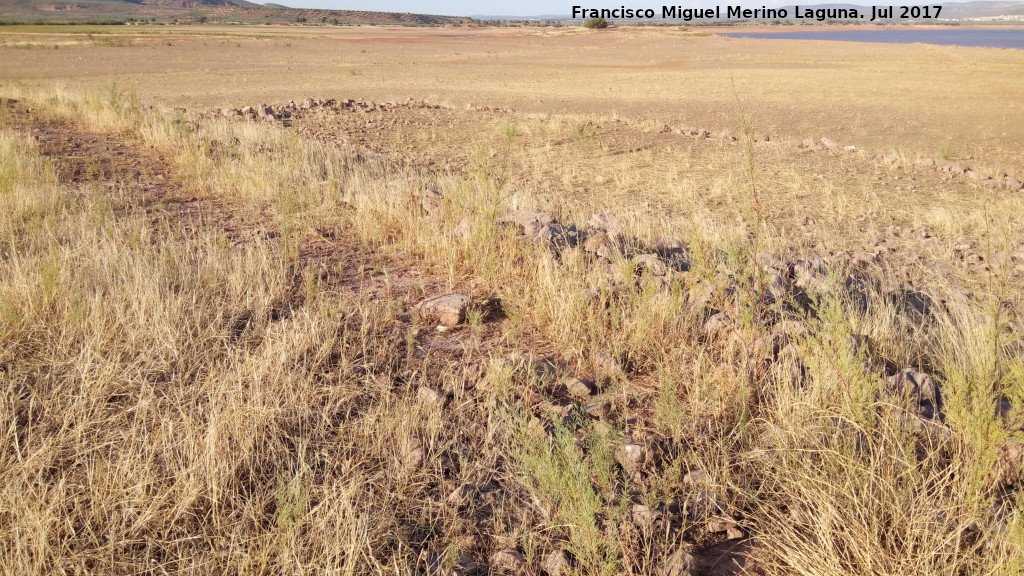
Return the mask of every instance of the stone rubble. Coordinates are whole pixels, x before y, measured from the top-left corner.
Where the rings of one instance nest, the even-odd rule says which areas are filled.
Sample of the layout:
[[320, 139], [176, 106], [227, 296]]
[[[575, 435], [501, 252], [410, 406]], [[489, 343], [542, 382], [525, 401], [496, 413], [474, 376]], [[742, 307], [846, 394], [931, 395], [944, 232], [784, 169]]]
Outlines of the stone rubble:
[[[448, 109], [452, 108], [409, 97], [403, 101], [376, 102], [364, 100], [325, 98], [306, 98], [298, 105], [294, 100], [278, 105], [259, 104], [215, 109], [200, 114], [208, 118], [222, 117], [231, 120], [258, 120], [270, 122], [284, 122], [302, 117], [315, 111], [374, 113], [387, 113], [402, 109]], [[959, 161], [941, 163], [932, 158], [921, 158], [910, 163], [914, 168], [939, 170], [951, 177], [964, 176], [989, 189], [1001, 188], [1010, 192], [1024, 191], [1024, 175], [1016, 176], [1005, 174], [991, 175], [983, 171], [974, 169]], [[806, 151], [819, 151], [856, 153], [868, 158], [880, 157], [854, 145], [843, 145], [828, 136], [824, 136], [817, 140], [807, 138], [796, 144], [796, 148]], [[659, 132], [665, 132], [702, 139], [716, 138], [731, 143], [735, 143], [749, 136], [738, 137], [725, 129], [714, 135], [706, 128], [663, 125]], [[480, 105], [468, 105], [467, 110], [480, 112], [513, 113], [513, 109]], [[752, 134], [748, 137], [754, 142], [774, 145], [778, 141], [767, 134]], [[635, 123], [624, 118], [615, 121], [628, 125]], [[590, 228], [602, 228], [592, 222]], [[611, 240], [615, 240], [615, 234], [610, 233]]]

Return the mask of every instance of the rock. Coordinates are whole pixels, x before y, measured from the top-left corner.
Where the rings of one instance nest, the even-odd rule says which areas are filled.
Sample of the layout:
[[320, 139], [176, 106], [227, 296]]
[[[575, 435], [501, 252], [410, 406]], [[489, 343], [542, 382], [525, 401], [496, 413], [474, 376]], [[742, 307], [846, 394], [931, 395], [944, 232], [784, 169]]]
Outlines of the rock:
[[656, 514], [649, 507], [639, 504], [634, 504], [631, 509], [631, 513], [633, 521], [636, 525], [644, 529], [650, 529], [653, 525], [656, 519]]
[[784, 301], [789, 291], [788, 284], [779, 274], [772, 274], [766, 284], [766, 288], [773, 302], [777, 302]]
[[990, 264], [996, 267], [1004, 267], [1008, 266], [1011, 262], [1011, 256], [1007, 252], [1003, 251], [999, 251], [991, 254], [989, 261]]
[[725, 505], [721, 498], [716, 493], [709, 490], [702, 490], [689, 496], [689, 512], [691, 518], [698, 518], [722, 513]]
[[697, 563], [694, 557], [681, 548], [668, 557], [656, 571], [657, 576], [692, 576], [696, 573], [697, 567]]
[[457, 226], [453, 229], [453, 233], [456, 237], [466, 239], [472, 237], [473, 227], [469, 218], [468, 217], [462, 219]]
[[944, 252], [944, 248], [942, 244], [938, 239], [933, 237], [922, 239], [921, 244], [922, 247], [930, 252], [937, 254]]
[[827, 137], [822, 137], [820, 141], [827, 149], [837, 149], [841, 146], [837, 142]]
[[664, 276], [668, 274], [669, 270], [668, 266], [662, 261], [658, 255], [654, 254], [641, 254], [633, 258], [633, 262], [637, 269], [637, 271], [642, 273], [646, 272], [654, 276]]
[[467, 576], [476, 569], [475, 564], [469, 556], [459, 550], [452, 559], [448, 553], [436, 554], [430, 557], [426, 571], [424, 576]]
[[610, 239], [604, 230], [599, 229], [588, 234], [582, 245], [584, 252], [590, 253], [610, 260], [614, 254], [614, 248]]
[[593, 418], [600, 420], [607, 418], [610, 408], [608, 400], [600, 400], [595, 402], [587, 404], [584, 408], [588, 415]]
[[511, 210], [497, 220], [497, 224], [508, 226], [515, 229], [518, 233], [531, 237], [535, 236], [544, 226], [555, 223], [554, 217], [547, 213], [524, 210]]
[[810, 524], [810, 515], [806, 512], [803, 509], [800, 505], [790, 505], [788, 508], [788, 514], [790, 518], [794, 523], [799, 524], [806, 525]]
[[1008, 190], [1013, 191], [1019, 191], [1024, 189], [1024, 182], [1016, 178], [1012, 177], [1007, 177], [1005, 181], [1005, 186]]
[[952, 274], [955, 269], [951, 262], [945, 259], [935, 259], [926, 265], [937, 273], [944, 274]]
[[221, 115], [228, 118], [237, 116], [239, 113], [237, 109], [231, 108], [226, 108], [221, 110]]
[[566, 388], [571, 395], [580, 398], [586, 398], [590, 396], [595, 392], [592, 385], [577, 378], [569, 378], [565, 383]]
[[957, 242], [954, 247], [954, 254], [961, 257], [965, 254], [973, 250], [974, 246], [974, 243], [968, 239], [964, 238], [959, 238]]
[[919, 417], [926, 420], [930, 420], [937, 417], [941, 408], [941, 399], [938, 384], [928, 374], [908, 368], [899, 373], [886, 379], [889, 389], [895, 396], [912, 402], [912, 406]]
[[544, 400], [539, 403], [538, 410], [552, 420], [562, 419], [567, 418], [572, 409], [572, 405], [568, 404], [557, 404]]
[[610, 424], [604, 421], [598, 421], [593, 423], [593, 430], [597, 433], [604, 436], [611, 434], [613, 430]]
[[788, 275], [789, 271], [789, 265], [784, 259], [771, 252], [765, 251], [760, 251], [755, 256], [755, 262], [759, 265], [767, 272], [773, 272]]
[[687, 293], [687, 305], [691, 311], [699, 312], [705, 308], [710, 300], [714, 293], [714, 286], [708, 282], [697, 282]]
[[780, 349], [776, 356], [771, 368], [773, 376], [779, 381], [793, 384], [800, 385], [804, 382], [806, 375], [806, 367], [799, 349], [795, 344], [790, 343]]
[[458, 465], [455, 459], [447, 452], [446, 453], [442, 453], [438, 459], [440, 469], [444, 477], [450, 477], [458, 473]]
[[442, 396], [434, 390], [425, 386], [420, 386], [417, 392], [417, 397], [420, 403], [429, 406], [437, 406], [442, 404]]
[[874, 252], [861, 251], [854, 254], [851, 259], [851, 264], [863, 266], [877, 262], [879, 258], [879, 254]]
[[451, 505], [461, 508], [469, 504], [473, 496], [476, 491], [476, 487], [472, 484], [463, 484], [453, 490], [445, 500]]
[[737, 527], [733, 527], [727, 530], [726, 535], [727, 539], [732, 540], [740, 539], [744, 537], [743, 531]]
[[648, 459], [648, 450], [646, 445], [630, 440], [625, 442], [616, 450], [615, 459], [630, 476], [634, 475], [639, 473], [647, 463]]
[[558, 246], [562, 246], [575, 247], [578, 243], [581, 236], [578, 230], [573, 226], [565, 227], [560, 224], [555, 223], [543, 225], [532, 238], [536, 241]]
[[1000, 449], [998, 459], [996, 463], [995, 480], [998, 485], [1007, 487], [1012, 486], [1020, 482], [1024, 473], [1024, 446], [1018, 442], [1012, 441], [1007, 441]]
[[801, 320], [793, 318], [782, 318], [773, 328], [771, 332], [774, 336], [781, 337], [786, 344], [790, 343], [792, 340], [806, 337], [810, 333], [805, 323]]
[[416, 306], [415, 310], [422, 319], [429, 321], [436, 321], [443, 326], [455, 326], [465, 321], [467, 311], [471, 303], [471, 298], [461, 294], [447, 294], [426, 299]]
[[410, 442], [410, 450], [404, 462], [404, 466], [407, 471], [415, 470], [421, 468], [425, 462], [426, 453], [421, 440], [417, 438], [413, 438]]
[[609, 212], [602, 212], [592, 216], [587, 226], [592, 229], [604, 231], [610, 241], [616, 242], [620, 241], [624, 235], [624, 229], [616, 216]]
[[812, 260], [800, 260], [794, 264], [793, 271], [796, 286], [809, 292], [816, 293], [826, 293], [829, 289], [828, 276], [820, 259], [814, 259]]
[[562, 576], [569, 573], [570, 565], [568, 555], [562, 550], [556, 550], [546, 554], [541, 564], [542, 570], [550, 576]]
[[423, 211], [429, 214], [435, 214], [440, 212], [443, 206], [444, 196], [440, 191], [434, 190], [427, 190], [422, 193], [421, 198], [421, 207]]
[[800, 145], [801, 148], [809, 149], [815, 147], [815, 143], [813, 139], [807, 138], [808, 139], [804, 139]]
[[735, 322], [726, 312], [718, 312], [707, 319], [702, 328], [703, 333], [709, 337], [719, 337], [731, 331], [735, 326]]
[[722, 518], [713, 518], [708, 521], [706, 529], [710, 533], [717, 533], [726, 532], [737, 527], [736, 522], [730, 519]]
[[513, 574], [525, 574], [527, 571], [527, 565], [525, 559], [522, 554], [517, 551], [510, 549], [503, 549], [493, 554], [490, 559], [490, 565], [492, 573]]
[[965, 174], [969, 177], [976, 180], [982, 181], [990, 179], [989, 175], [983, 172], [972, 170], [967, 170]]
[[959, 162], [955, 162], [949, 165], [949, 172], [956, 175], [964, 174], [971, 169]]
[[480, 550], [486, 548], [487, 543], [480, 535], [471, 533], [463, 536], [458, 539], [458, 545], [460, 550], [471, 551]]
[[251, 116], [255, 114], [255, 109], [251, 106], [246, 105], [248, 106], [244, 106], [240, 109], [240, 113], [245, 116]]
[[679, 240], [668, 238], [659, 238], [652, 242], [651, 247], [657, 254], [663, 258], [670, 259], [682, 258], [684, 255], [684, 246]]
[[594, 355], [594, 361], [601, 374], [605, 376], [614, 376], [619, 374], [623, 371], [621, 365], [617, 359], [606, 349], [601, 349]]
[[683, 478], [683, 483], [693, 486], [702, 486], [707, 484], [708, 480], [708, 474], [703, 470], [694, 470], [687, 473]]
[[737, 141], [737, 138], [727, 131], [723, 131], [718, 134], [718, 137], [723, 140], [731, 142]]

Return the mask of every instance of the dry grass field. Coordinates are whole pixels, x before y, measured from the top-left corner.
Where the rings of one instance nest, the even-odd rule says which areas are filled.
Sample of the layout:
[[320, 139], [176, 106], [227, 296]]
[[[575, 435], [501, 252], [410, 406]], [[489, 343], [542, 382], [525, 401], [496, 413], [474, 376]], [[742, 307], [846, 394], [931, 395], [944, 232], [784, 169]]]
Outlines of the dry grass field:
[[680, 29], [442, 29], [239, 27], [11, 28], [0, 30], [0, 571], [11, 574], [355, 574], [962, 575], [1011, 576], [1024, 572], [1024, 113], [1024, 51], [731, 39]]

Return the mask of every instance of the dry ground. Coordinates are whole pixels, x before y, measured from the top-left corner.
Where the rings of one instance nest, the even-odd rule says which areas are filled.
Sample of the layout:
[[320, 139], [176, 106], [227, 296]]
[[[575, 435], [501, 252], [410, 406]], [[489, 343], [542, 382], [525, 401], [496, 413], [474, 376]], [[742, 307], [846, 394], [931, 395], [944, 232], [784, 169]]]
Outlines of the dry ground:
[[[901, 149], [936, 157], [945, 146], [952, 154], [975, 157], [1004, 170], [1024, 164], [1023, 57], [1019, 51], [911, 45], [856, 45], [823, 42], [734, 39], [668, 30], [626, 29], [582, 35], [571, 29], [410, 29], [379, 27], [345, 28], [199, 28], [134, 28], [106, 29], [88, 39], [79, 34], [19, 34], [16, 29], [0, 30], [4, 67], [0, 82], [10, 84], [104, 88], [114, 81], [137, 92], [144, 101], [204, 109], [257, 101], [272, 103], [303, 97], [402, 100], [410, 96], [460, 107], [468, 103], [507, 107], [529, 112], [607, 114], [738, 131], [737, 95], [745, 103], [757, 129], [792, 138], [831, 136], [839, 141], [885, 152]], [[69, 54], [54, 48], [79, 46]]]
[[[156, 34], [30, 35], [4, 32], [0, 118], [0, 567], [11, 573], [752, 574], [1018, 574], [1024, 567], [1022, 279], [1024, 275], [1024, 194], [920, 163], [927, 158], [1021, 178], [1021, 56], [1015, 51], [719, 39], [675, 31], [624, 30], [582, 34], [565, 30], [413, 30], [215, 30], [197, 36], [162, 28]], [[306, 96], [398, 102], [389, 106], [318, 106], [276, 121], [220, 115], [219, 108], [303, 100]], [[515, 208], [545, 211], [586, 235], [586, 243], [523, 237], [500, 219]], [[476, 304], [459, 325], [441, 327], [416, 313], [418, 301], [446, 292], [466, 293]], [[867, 152], [802, 146], [804, 136], [828, 136]], [[681, 128], [707, 128], [712, 138], [693, 137]], [[408, 95], [443, 106], [403, 105]]]

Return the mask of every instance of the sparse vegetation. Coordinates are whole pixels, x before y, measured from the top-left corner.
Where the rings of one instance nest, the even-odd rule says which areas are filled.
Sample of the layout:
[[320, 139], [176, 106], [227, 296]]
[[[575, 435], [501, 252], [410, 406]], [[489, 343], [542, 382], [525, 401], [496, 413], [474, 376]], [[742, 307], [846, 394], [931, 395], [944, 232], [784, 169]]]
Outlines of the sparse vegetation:
[[589, 18], [584, 20], [582, 26], [589, 29], [602, 29], [606, 28], [610, 25], [607, 20], [603, 18]]
[[[645, 120], [582, 112], [541, 114], [402, 103], [296, 103], [284, 124], [250, 112], [147, 107], [123, 82], [92, 92], [4, 87], [0, 107], [0, 493], [0, 571], [7, 573], [490, 573], [499, 563], [537, 574], [561, 558], [579, 575], [707, 573], [734, 561], [766, 574], [1018, 574], [1024, 567], [1024, 494], [1021, 483], [1024, 370], [1021, 329], [1022, 199], [961, 175], [898, 158], [811, 147], [758, 131], [760, 110], [747, 109], [731, 127], [741, 138]], [[464, 292], [474, 300], [461, 322], [431, 323], [414, 308], [425, 296]], [[550, 211], [549, 240], [532, 239], [502, 219], [513, 209]], [[735, 81], [730, 99], [745, 105], [742, 84]]]

